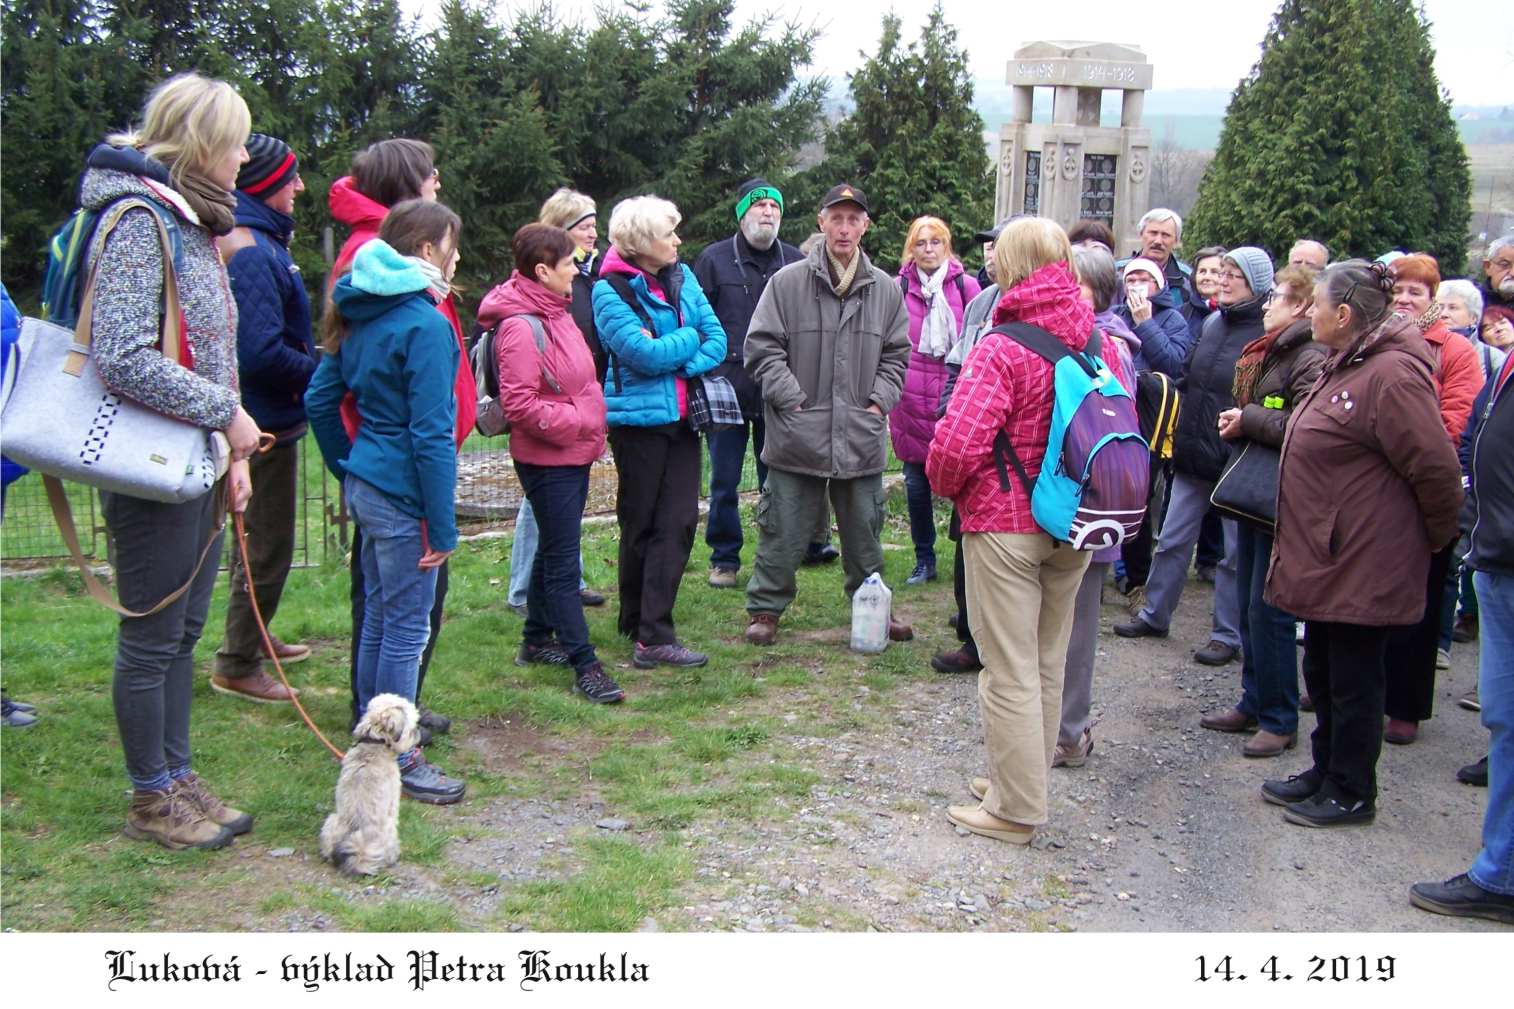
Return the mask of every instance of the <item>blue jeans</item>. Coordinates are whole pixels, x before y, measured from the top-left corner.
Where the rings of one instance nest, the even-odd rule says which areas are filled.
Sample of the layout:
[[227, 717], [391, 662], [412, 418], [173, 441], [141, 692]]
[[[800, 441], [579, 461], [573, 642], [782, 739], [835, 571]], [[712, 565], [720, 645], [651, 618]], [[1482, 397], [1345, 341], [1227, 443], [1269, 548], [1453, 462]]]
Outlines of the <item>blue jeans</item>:
[[[512, 606], [526, 606], [534, 559], [538, 547], [539, 529], [529, 495], [521, 504], [516, 519], [511, 549], [510, 570], [507, 603]], [[580, 573], [578, 588], [581, 593], [587, 586]], [[582, 555], [580, 550], [579, 567], [582, 572]]]
[[399, 510], [383, 493], [349, 473], [344, 485], [348, 506], [363, 529], [361, 557], [366, 597], [357, 664], [357, 689], [359, 710], [364, 712], [373, 696], [391, 692], [414, 702], [420, 658], [429, 638], [431, 611], [435, 595], [437, 570], [418, 567], [424, 552], [421, 520]]
[[1263, 594], [1273, 541], [1271, 535], [1244, 522], [1237, 522], [1237, 592], [1243, 656], [1242, 695], [1238, 710], [1257, 719], [1262, 729], [1280, 735], [1290, 735], [1297, 730], [1299, 696], [1294, 617], [1265, 603]]
[[931, 489], [922, 464], [905, 462], [903, 466], [911, 538], [914, 545], [917, 564], [935, 565], [936, 559], [934, 547], [936, 535]]
[[765, 425], [763, 419], [755, 419], [746, 424], [711, 432], [707, 435], [710, 459], [710, 483], [706, 541], [711, 551], [710, 566], [736, 571], [742, 566], [740, 556], [744, 541], [739, 509], [739, 491], [746, 455], [749, 427], [752, 450], [755, 455], [759, 488], [766, 483], [767, 467], [761, 460], [765, 439]]
[[590, 640], [578, 591], [581, 525], [589, 484], [589, 466], [541, 466], [515, 461], [515, 467], [523, 489], [541, 517], [538, 527], [540, 536], [533, 561], [527, 597], [528, 614], [522, 637], [527, 644], [545, 644], [555, 636], [576, 670], [582, 671], [598, 660]]
[[1490, 731], [1489, 788], [1482, 838], [1483, 846], [1468, 873], [1481, 888], [1504, 895], [1514, 895], [1514, 577], [1478, 571], [1473, 575], [1480, 607], [1479, 634], [1480, 650], [1479, 685], [1482, 724]]

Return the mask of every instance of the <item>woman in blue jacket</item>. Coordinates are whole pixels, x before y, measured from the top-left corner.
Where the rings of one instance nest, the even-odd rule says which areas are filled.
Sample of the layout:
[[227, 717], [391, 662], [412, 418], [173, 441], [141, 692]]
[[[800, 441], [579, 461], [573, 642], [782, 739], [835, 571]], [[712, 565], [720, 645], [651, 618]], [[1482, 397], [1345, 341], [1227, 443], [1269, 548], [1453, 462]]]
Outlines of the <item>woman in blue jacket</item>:
[[[457, 263], [461, 222], [455, 213], [438, 203], [417, 199], [397, 204], [386, 217], [376, 238], [360, 246], [349, 272], [335, 284], [326, 320], [326, 352], [307, 389], [305, 407], [325, 461], [342, 482], [347, 504], [363, 530], [360, 558], [366, 595], [357, 662], [357, 691], [360, 712], [376, 694], [395, 693], [414, 702], [421, 656], [427, 642], [439, 568], [457, 545], [454, 509], [456, 473], [454, 382], [460, 353], [452, 328], [434, 304], [447, 296]], [[445, 804], [461, 800], [466, 785], [425, 761], [418, 747], [399, 757], [403, 793], [422, 802]], [[361, 420], [350, 442], [341, 417], [341, 401], [351, 391]]]
[[610, 214], [610, 246], [591, 294], [595, 325], [609, 362], [604, 380], [610, 443], [618, 473], [620, 633], [635, 640], [634, 665], [704, 666], [707, 656], [684, 647], [677, 639], [671, 614], [697, 529], [701, 463], [699, 439], [688, 423], [689, 381], [719, 366], [726, 356], [726, 335], [692, 271], [678, 259], [680, 213], [673, 203], [650, 195], [621, 201]]

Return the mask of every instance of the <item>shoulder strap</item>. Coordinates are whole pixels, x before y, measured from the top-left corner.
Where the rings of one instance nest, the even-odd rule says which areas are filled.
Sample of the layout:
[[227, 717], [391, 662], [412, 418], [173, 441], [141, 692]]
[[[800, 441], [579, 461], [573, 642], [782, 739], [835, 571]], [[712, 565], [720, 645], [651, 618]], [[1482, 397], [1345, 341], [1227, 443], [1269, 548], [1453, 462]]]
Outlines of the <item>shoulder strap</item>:
[[901, 271], [897, 278], [897, 281], [902, 295], [907, 295], [909, 288], [907, 273]]
[[623, 274], [616, 272], [612, 272], [608, 274], [602, 274], [601, 279], [605, 280], [651, 332], [655, 333], [655, 327], [649, 314], [638, 298], [627, 277]]
[[965, 291], [965, 269], [955, 275], [954, 279], [959, 295], [959, 300], [965, 310], [968, 300]]
[[1064, 344], [1048, 331], [1028, 323], [1015, 322], [994, 327], [987, 332], [1002, 334], [1054, 365], [1062, 359], [1073, 354]]

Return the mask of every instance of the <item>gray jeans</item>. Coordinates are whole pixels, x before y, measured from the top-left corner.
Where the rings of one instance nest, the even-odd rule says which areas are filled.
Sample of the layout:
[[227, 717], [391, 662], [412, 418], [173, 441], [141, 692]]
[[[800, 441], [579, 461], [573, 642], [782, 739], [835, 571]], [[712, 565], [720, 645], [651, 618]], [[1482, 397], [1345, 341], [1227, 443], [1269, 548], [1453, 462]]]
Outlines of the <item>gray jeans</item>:
[[1104, 581], [1111, 564], [1107, 562], [1091, 562], [1080, 583], [1074, 603], [1072, 630], [1065, 665], [1058, 744], [1071, 747], [1079, 743], [1083, 732], [1091, 726], [1090, 717], [1093, 675], [1100, 628], [1101, 594]]
[[[151, 617], [121, 617], [112, 689], [116, 717], [129, 777], [137, 788], [162, 787], [168, 771], [190, 768], [189, 722], [193, 677], [193, 652], [203, 630], [217, 574], [223, 536], [219, 532], [190, 590]], [[102, 491], [102, 509], [110, 534], [119, 600], [128, 609], [145, 611], [188, 580], [214, 526], [222, 497], [214, 491], [189, 502], [171, 505]]]
[[[1174, 475], [1170, 499], [1146, 587], [1146, 604], [1138, 614], [1138, 618], [1157, 630], [1167, 630], [1182, 594], [1203, 520], [1210, 507], [1213, 484], [1182, 473]], [[1223, 521], [1225, 547], [1224, 558], [1216, 570], [1212, 638], [1237, 649], [1241, 647], [1237, 573], [1237, 530], [1235, 522], [1227, 519]]]

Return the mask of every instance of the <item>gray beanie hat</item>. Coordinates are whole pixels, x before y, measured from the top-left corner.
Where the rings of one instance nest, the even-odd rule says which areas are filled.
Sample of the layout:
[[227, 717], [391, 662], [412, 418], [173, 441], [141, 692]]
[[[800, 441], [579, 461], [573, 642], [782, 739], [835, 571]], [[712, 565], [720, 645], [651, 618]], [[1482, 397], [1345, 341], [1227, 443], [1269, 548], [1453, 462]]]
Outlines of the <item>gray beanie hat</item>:
[[1243, 246], [1232, 249], [1225, 254], [1223, 258], [1233, 263], [1245, 276], [1253, 294], [1258, 297], [1265, 297], [1274, 286], [1274, 268], [1270, 257], [1259, 247]]

